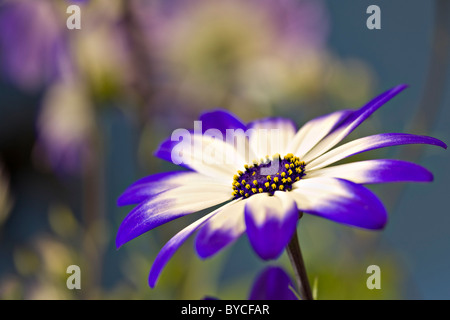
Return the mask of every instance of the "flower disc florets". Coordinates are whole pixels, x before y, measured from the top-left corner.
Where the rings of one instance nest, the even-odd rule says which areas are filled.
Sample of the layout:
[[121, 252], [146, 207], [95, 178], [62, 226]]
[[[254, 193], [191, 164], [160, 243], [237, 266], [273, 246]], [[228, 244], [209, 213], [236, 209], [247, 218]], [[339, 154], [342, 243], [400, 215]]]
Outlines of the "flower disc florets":
[[291, 153], [281, 158], [279, 154], [274, 155], [271, 159], [267, 156], [259, 161], [255, 160], [252, 165], [245, 165], [245, 171], [240, 171], [233, 177], [233, 193], [234, 199], [243, 198], [247, 198], [255, 194], [265, 192], [273, 195], [275, 191], [288, 191], [292, 190], [292, 184], [300, 180], [305, 174], [305, 163]]

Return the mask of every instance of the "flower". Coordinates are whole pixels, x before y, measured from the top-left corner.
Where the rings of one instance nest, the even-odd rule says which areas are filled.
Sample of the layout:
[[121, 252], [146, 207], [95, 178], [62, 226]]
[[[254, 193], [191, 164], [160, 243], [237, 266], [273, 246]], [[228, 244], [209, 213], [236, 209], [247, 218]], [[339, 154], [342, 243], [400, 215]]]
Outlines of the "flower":
[[[231, 113], [220, 110], [205, 113], [200, 117], [202, 127], [200, 132], [190, 132], [191, 140], [184, 136], [183, 141], [175, 141], [182, 130], [173, 133], [172, 138], [164, 141], [156, 152], [157, 157], [186, 166], [191, 170], [155, 174], [140, 180], [128, 188], [118, 200], [118, 205], [139, 204], [126, 217], [119, 228], [116, 240], [117, 247], [158, 226], [185, 215], [217, 205], [222, 205], [182, 230], [165, 245], [156, 257], [149, 275], [149, 285], [153, 288], [164, 266], [179, 247], [196, 231], [195, 248], [201, 258], [210, 257], [245, 233], [255, 252], [264, 260], [275, 259], [281, 254], [295, 232], [300, 212], [315, 215], [348, 225], [368, 229], [382, 229], [387, 221], [387, 213], [379, 198], [362, 184], [370, 184], [406, 181], [417, 182], [429, 182], [434, 178], [427, 169], [410, 162], [389, 159], [369, 160], [330, 166], [340, 160], [367, 151], [390, 146], [412, 144], [428, 144], [447, 148], [446, 143], [431, 137], [400, 133], [386, 133], [363, 137], [335, 147], [341, 141], [386, 102], [405, 89], [407, 85], [399, 85], [375, 98], [358, 110], [342, 110], [308, 121], [298, 132], [292, 120], [281, 118], [268, 118], [244, 124]], [[219, 136], [231, 132], [241, 133], [224, 142]], [[263, 159], [248, 163], [252, 159]]]
[[296, 293], [295, 294], [293, 290], [294, 286], [290, 278], [282, 268], [274, 266], [270, 266], [265, 268], [258, 276], [253, 285], [251, 292], [249, 296], [249, 300], [298, 300]]
[[2, 51], [1, 63], [3, 71], [9, 79], [22, 88], [28, 90], [33, 90], [41, 87], [58, 76], [61, 71], [61, 66], [65, 64], [68, 52], [63, 35], [65, 25], [58, 18], [58, 6], [50, 1], [38, 0], [22, 0], [7, 2], [0, 13], [0, 47]]
[[79, 173], [84, 162], [90, 158], [91, 153], [89, 140], [93, 134], [95, 123], [94, 111], [85, 87], [78, 81], [61, 81], [49, 87], [44, 96], [42, 103], [42, 107], [38, 117], [36, 127], [38, 135], [36, 151], [45, 158], [50, 166], [60, 173], [65, 174], [70, 174]]
[[[297, 294], [294, 290], [294, 286], [288, 274], [284, 270], [283, 268], [276, 266], [269, 266], [260, 272], [254, 281], [249, 295], [247, 300], [298, 300]], [[211, 296], [206, 296], [203, 300], [218, 300], [218, 298]]]

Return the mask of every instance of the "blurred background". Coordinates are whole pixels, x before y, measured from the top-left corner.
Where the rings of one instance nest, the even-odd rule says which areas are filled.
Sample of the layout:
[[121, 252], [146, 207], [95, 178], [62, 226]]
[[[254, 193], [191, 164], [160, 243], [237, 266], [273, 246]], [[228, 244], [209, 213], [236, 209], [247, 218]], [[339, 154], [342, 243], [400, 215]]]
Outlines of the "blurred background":
[[[153, 152], [162, 140], [178, 128], [191, 128], [201, 111], [220, 107], [230, 110], [246, 121], [272, 115], [290, 117], [300, 126], [311, 118], [343, 108], [358, 108], [374, 96], [400, 83], [408, 83], [410, 88], [390, 102], [353, 133], [348, 139], [383, 132], [406, 132], [433, 136], [450, 143], [450, 2], [411, 0], [381, 1], [349, 0], [102, 0], [80, 1], [42, 0], [4, 0], [0, 5], [0, 299], [201, 299], [207, 295], [225, 299], [246, 299], [257, 275], [268, 265], [282, 266], [289, 275], [293, 274], [286, 255], [271, 263], [261, 262], [252, 251], [245, 236], [212, 258], [202, 262], [195, 254], [191, 239], [176, 253], [163, 272], [155, 290], [147, 286], [148, 273], [158, 250], [177, 232], [203, 213], [181, 218], [147, 233], [116, 250], [115, 237], [119, 225], [130, 209], [116, 207], [116, 199], [127, 186], [143, 176], [178, 168], [154, 157]], [[417, 162], [434, 172], [435, 180], [430, 184], [396, 184], [370, 187], [384, 202], [391, 217], [386, 229], [379, 232], [359, 230], [307, 215], [301, 220], [298, 230], [310, 279], [315, 282], [319, 299], [450, 299], [450, 220], [447, 189], [450, 181], [450, 153], [437, 148], [405, 146], [368, 152], [351, 158], [356, 161], [376, 157], [397, 158]], [[367, 7], [377, 3], [381, 9], [381, 30], [370, 30], [366, 27]], [[368, 290], [366, 268], [373, 263], [381, 268], [381, 290]], [[66, 286], [68, 265], [78, 265], [81, 269], [81, 290], [69, 290]], [[81, 10], [81, 30], [66, 28], [67, 6], [77, 4]]]

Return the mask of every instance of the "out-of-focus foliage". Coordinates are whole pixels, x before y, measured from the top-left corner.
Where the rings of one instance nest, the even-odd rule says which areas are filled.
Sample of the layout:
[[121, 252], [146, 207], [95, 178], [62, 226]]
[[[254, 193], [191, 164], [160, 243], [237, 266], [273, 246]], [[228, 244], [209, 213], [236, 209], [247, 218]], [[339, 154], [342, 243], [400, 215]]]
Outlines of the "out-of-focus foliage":
[[286, 113], [304, 104], [303, 112], [308, 116], [322, 113], [331, 107], [326, 105], [330, 100], [339, 105], [356, 105], [363, 102], [372, 91], [373, 75], [369, 66], [358, 60], [342, 60], [326, 47], [326, 43], [329, 26], [328, 14], [322, 1], [263, 0], [229, 1], [176, 0], [159, 2], [140, 1], [144, 9], [141, 18], [149, 30], [151, 54], [156, 62], [155, 71], [163, 80], [157, 93], [157, 99], [167, 105], [175, 105], [177, 109], [182, 108], [194, 114], [211, 106], [220, 106], [228, 108], [243, 118], [249, 119], [278, 112]]
[[8, 181], [4, 171], [3, 166], [0, 161], [0, 229], [7, 218], [12, 205], [12, 200], [10, 195]]

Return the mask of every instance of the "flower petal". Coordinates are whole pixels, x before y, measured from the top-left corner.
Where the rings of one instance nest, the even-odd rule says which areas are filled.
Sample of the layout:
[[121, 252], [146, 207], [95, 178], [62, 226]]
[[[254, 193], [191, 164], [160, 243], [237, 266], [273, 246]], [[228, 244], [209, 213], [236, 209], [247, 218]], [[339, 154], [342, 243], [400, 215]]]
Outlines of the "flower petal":
[[341, 141], [356, 128], [384, 104], [406, 88], [406, 85], [399, 85], [389, 90], [378, 96], [357, 111], [352, 113], [349, 117], [338, 126], [329, 134], [324, 138], [304, 156], [302, 160], [306, 162], [309, 162], [329, 150]]
[[410, 162], [398, 160], [383, 159], [381, 160], [371, 160], [355, 162], [311, 171], [302, 179], [310, 179], [320, 177], [338, 178], [348, 180], [360, 184], [386, 183], [391, 182], [429, 182], [433, 180], [433, 175], [426, 168]]
[[313, 178], [311, 179], [303, 179], [294, 184], [295, 189], [290, 192], [297, 204], [298, 209], [304, 212], [323, 217], [334, 221], [340, 223], [367, 229], [380, 229], [384, 227], [387, 221], [387, 213], [381, 201], [369, 190], [362, 186], [346, 180], [331, 178]]
[[209, 129], [219, 130], [221, 133], [225, 142], [233, 146], [236, 150], [236, 152], [245, 158], [245, 162], [248, 163], [257, 158], [249, 146], [249, 143], [247, 135], [247, 126], [238, 118], [232, 113], [226, 110], [220, 109], [219, 109], [203, 113], [199, 118], [202, 124], [202, 129], [204, 134], [208, 132]]
[[227, 187], [219, 184], [208, 183], [183, 186], [160, 193], [148, 201], [142, 203], [131, 211], [122, 222], [119, 228], [116, 239], [116, 247], [118, 248], [127, 242], [156, 227], [175, 219], [185, 215], [205, 209], [224, 202], [231, 198], [231, 187]]
[[179, 165], [184, 166], [204, 175], [225, 181], [231, 184], [233, 175], [239, 170], [243, 168], [248, 161], [246, 158], [245, 150], [226, 142], [226, 138], [218, 131], [211, 135], [203, 134], [205, 135], [197, 134], [184, 130], [163, 142], [155, 153], [156, 156]]
[[396, 133], [387, 133], [385, 134], [380, 134], [362, 138], [349, 142], [326, 153], [307, 164], [308, 170], [315, 170], [329, 165], [350, 156], [358, 154], [367, 151], [380, 148], [399, 145], [414, 144], [427, 144], [439, 146], [443, 148], [447, 147], [443, 142], [435, 138], [410, 134]]
[[277, 258], [283, 251], [291, 239], [295, 231], [297, 222], [299, 218], [299, 212], [293, 199], [285, 192], [275, 192], [274, 196], [270, 196], [266, 193], [258, 194], [252, 196], [246, 201], [245, 212], [245, 220], [248, 238], [255, 251], [261, 258], [266, 260]]
[[294, 286], [290, 278], [282, 268], [278, 267], [266, 267], [263, 271], [258, 277], [254, 283], [250, 295], [249, 300], [298, 300], [296, 296], [293, 291]]
[[192, 171], [171, 171], [173, 172], [168, 172], [151, 175], [141, 179], [129, 186], [119, 198], [117, 202], [118, 206], [122, 206], [136, 204], [148, 199], [152, 196], [164, 191], [177, 187], [190, 184], [194, 184], [206, 182], [215, 182], [211, 178]]
[[208, 221], [199, 231], [196, 237], [195, 246], [197, 252], [201, 258], [207, 258], [212, 256], [226, 246], [230, 244], [245, 232], [244, 211], [245, 201], [242, 200], [235, 203], [234, 205], [224, 209]]
[[[171, 137], [161, 142], [154, 154], [157, 157], [168, 162], [174, 162], [172, 156], [173, 158], [173, 151], [175, 147], [184, 141], [184, 140], [171, 139], [173, 138]], [[186, 168], [191, 169], [188, 165], [187, 163], [178, 163], [176, 164]], [[193, 134], [193, 131], [187, 131], [192, 134]]]
[[149, 275], [149, 280], [148, 280], [150, 287], [154, 287], [158, 279], [161, 272], [167, 263], [179, 247], [186, 241], [189, 236], [193, 233], [207, 221], [218, 213], [225, 209], [233, 206], [233, 205], [237, 201], [233, 201], [225, 205], [206, 215], [185, 228], [178, 233], [172, 238], [168, 241], [158, 254], [154, 262]]
[[351, 110], [341, 110], [314, 119], [309, 121], [301, 127], [289, 144], [290, 145], [286, 148], [302, 159], [304, 155], [335, 128], [345, 119], [355, 111]]
[[209, 129], [217, 129], [223, 133], [224, 137], [226, 134], [226, 130], [232, 129], [235, 130], [241, 129], [245, 132], [247, 128], [245, 124], [233, 114], [226, 110], [220, 109], [209, 111], [204, 113], [200, 115], [199, 119], [202, 123], [202, 127], [203, 133]]
[[250, 146], [258, 158], [263, 158], [267, 155], [273, 155], [277, 153], [283, 155], [287, 153], [287, 148], [289, 141], [291, 141], [295, 135], [296, 131], [296, 126], [291, 120], [282, 118], [265, 118], [267, 119], [258, 120], [248, 124], [248, 129]]
[[[199, 126], [194, 130], [186, 130], [174, 131], [171, 137], [162, 142], [155, 152], [155, 156], [165, 160], [199, 172], [205, 172], [212, 176], [216, 175], [222, 176], [224, 164], [233, 164], [231, 176], [246, 163], [254, 158], [254, 154], [246, 154], [248, 147], [248, 140], [245, 134], [247, 128], [244, 123], [229, 111], [219, 109], [201, 114], [199, 120]], [[219, 153], [215, 155], [215, 163], [220, 165], [210, 169], [211, 163], [205, 163], [209, 153]], [[185, 154], [183, 158], [184, 161], [180, 161], [179, 150], [186, 151], [189, 147], [189, 155]], [[236, 138], [240, 139], [245, 142], [245, 147], [236, 142]], [[216, 138], [214, 142], [214, 146], [211, 145], [211, 135]], [[230, 135], [230, 129], [233, 135]], [[201, 167], [206, 164], [205, 168]]]

